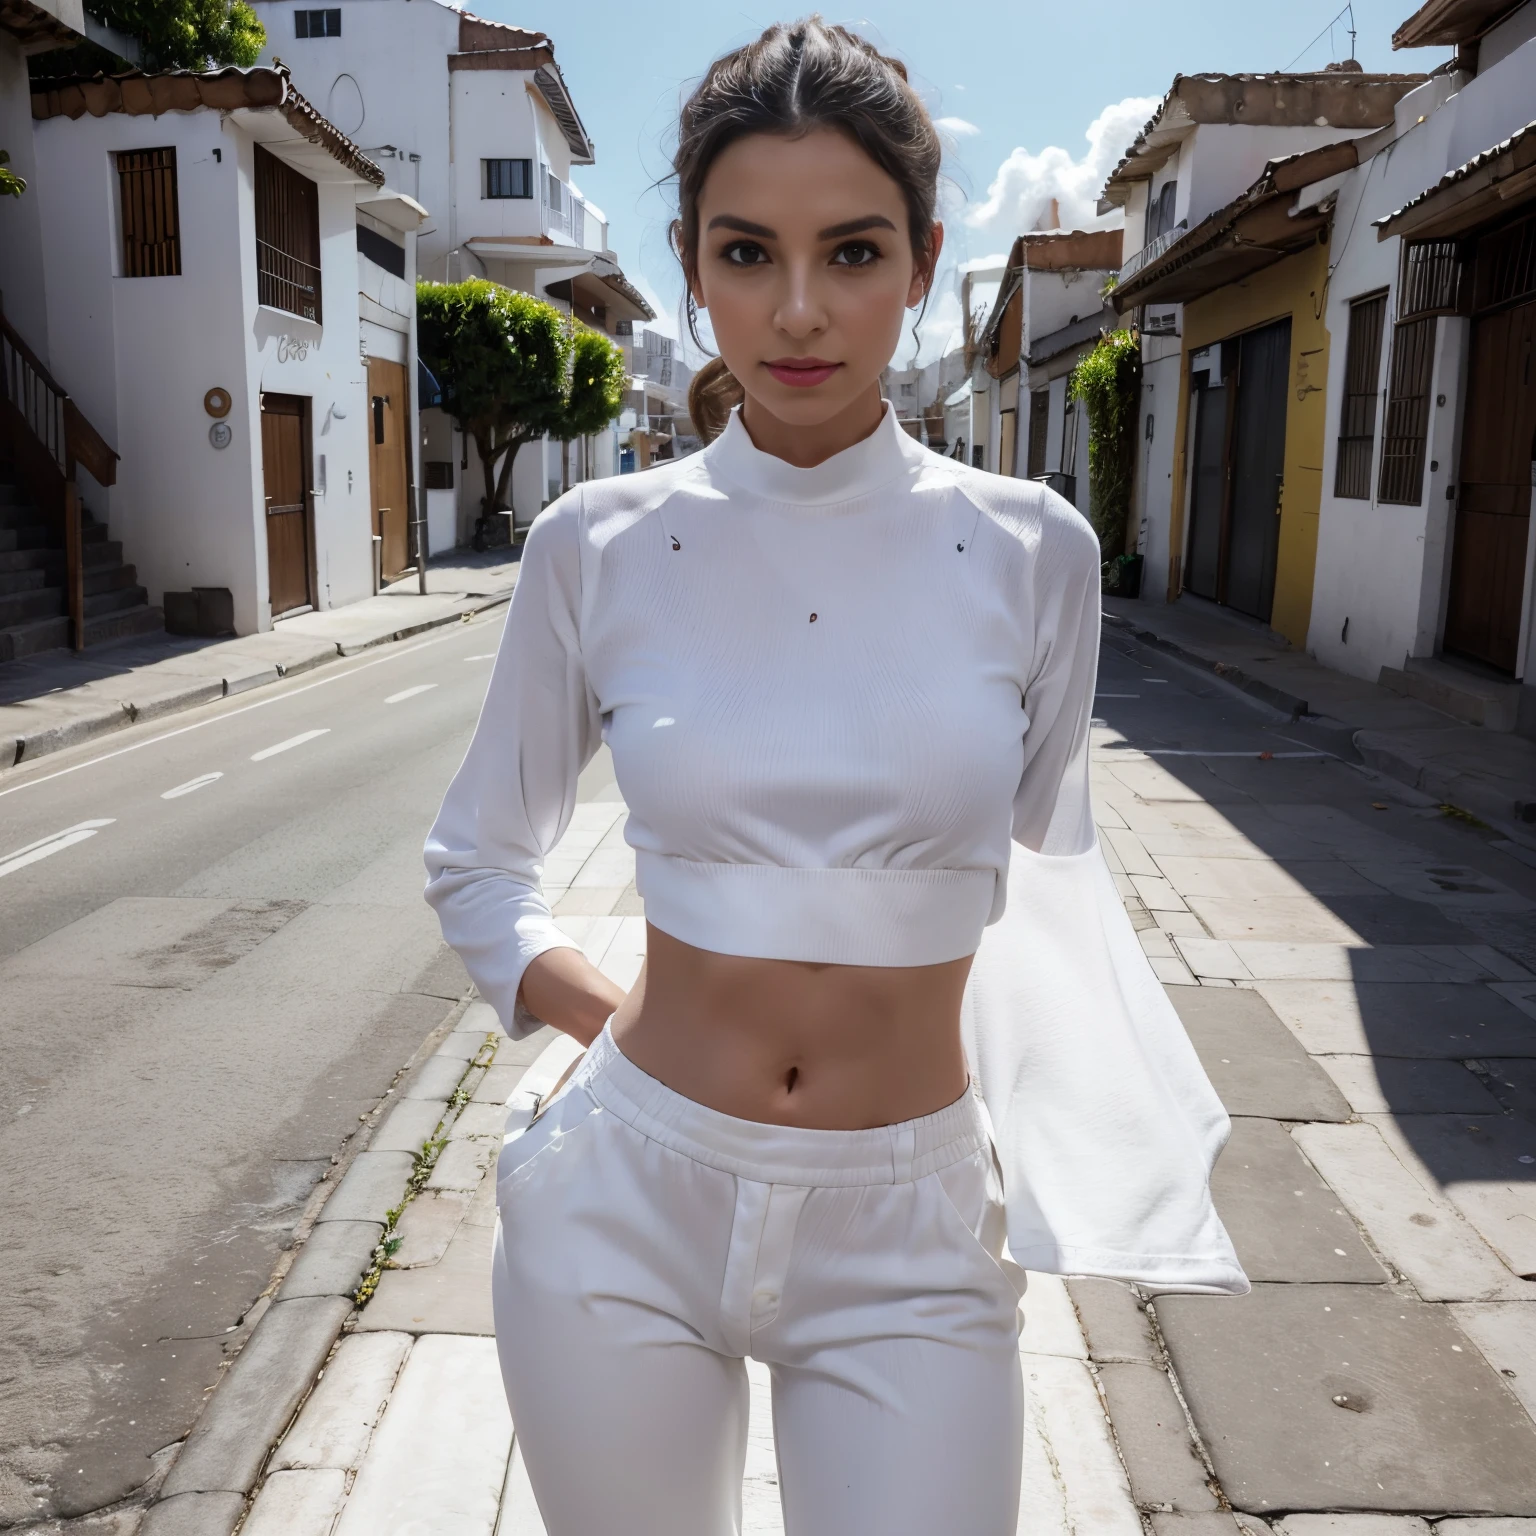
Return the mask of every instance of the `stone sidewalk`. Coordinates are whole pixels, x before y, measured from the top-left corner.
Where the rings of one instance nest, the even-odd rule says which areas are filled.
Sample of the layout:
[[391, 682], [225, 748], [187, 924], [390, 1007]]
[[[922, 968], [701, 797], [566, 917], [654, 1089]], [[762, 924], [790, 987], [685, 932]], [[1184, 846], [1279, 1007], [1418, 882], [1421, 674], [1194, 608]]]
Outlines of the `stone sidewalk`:
[[506, 601], [516, 580], [517, 556], [502, 549], [482, 556], [457, 551], [429, 564], [427, 594], [421, 595], [414, 575], [393, 584], [378, 595], [346, 606], [283, 619], [268, 632], [218, 641], [157, 634], [74, 652], [48, 651], [0, 666], [0, 771], [138, 722], [152, 720], [264, 686], [379, 645], [444, 625]]
[[1536, 846], [1536, 740], [1466, 724], [1424, 702], [1331, 669], [1292, 647], [1260, 625], [1200, 600], [1186, 598], [1170, 605], [1106, 597], [1104, 605], [1107, 620], [1201, 668], [1208, 669], [1285, 712], [1304, 718], [1322, 738], [1334, 737], [1333, 748], [1425, 792], [1500, 825], [1517, 829]]

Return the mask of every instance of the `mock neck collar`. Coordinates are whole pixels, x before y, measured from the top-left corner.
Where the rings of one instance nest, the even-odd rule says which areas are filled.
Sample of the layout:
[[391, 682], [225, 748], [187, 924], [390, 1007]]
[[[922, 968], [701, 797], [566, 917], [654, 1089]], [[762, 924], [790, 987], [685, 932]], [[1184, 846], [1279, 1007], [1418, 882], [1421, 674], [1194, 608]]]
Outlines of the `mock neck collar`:
[[852, 500], [914, 468], [924, 451], [898, 424], [894, 408], [886, 401], [880, 423], [871, 434], [812, 468], [800, 468], [756, 448], [740, 418], [741, 406], [733, 408], [726, 428], [704, 452], [711, 469], [732, 483], [768, 501], [804, 505], [824, 505]]

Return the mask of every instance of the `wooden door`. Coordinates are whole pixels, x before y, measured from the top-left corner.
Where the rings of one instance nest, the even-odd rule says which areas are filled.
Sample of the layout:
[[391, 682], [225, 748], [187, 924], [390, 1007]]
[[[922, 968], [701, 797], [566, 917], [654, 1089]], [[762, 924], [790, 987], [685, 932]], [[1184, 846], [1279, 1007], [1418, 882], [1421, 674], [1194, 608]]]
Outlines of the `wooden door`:
[[407, 418], [406, 370], [402, 365], [369, 357], [367, 364], [369, 407], [370, 476], [374, 534], [382, 536], [382, 573], [385, 580], [394, 579], [410, 565], [409, 524], [410, 518], [407, 455]]
[[1530, 302], [1474, 320], [1471, 344], [1444, 648], [1480, 661], [1511, 674], [1516, 668], [1531, 503], [1532, 462], [1536, 455], [1536, 302]]
[[308, 425], [308, 400], [302, 397], [262, 394], [261, 421], [270, 607], [273, 617], [313, 604]]
[[1221, 587], [1221, 539], [1227, 487], [1227, 457], [1229, 388], [1224, 384], [1200, 388], [1194, 392], [1195, 428], [1190, 473], [1190, 525], [1183, 585], [1198, 596], [1218, 601]]
[[1230, 494], [1224, 552], [1221, 601], [1242, 613], [1266, 622], [1271, 618], [1278, 552], [1291, 343], [1290, 318], [1241, 336], [1230, 457]]
[[1017, 413], [1015, 409], [1005, 409], [1000, 414], [999, 455], [998, 474], [1013, 476], [1016, 472], [1016, 431]]

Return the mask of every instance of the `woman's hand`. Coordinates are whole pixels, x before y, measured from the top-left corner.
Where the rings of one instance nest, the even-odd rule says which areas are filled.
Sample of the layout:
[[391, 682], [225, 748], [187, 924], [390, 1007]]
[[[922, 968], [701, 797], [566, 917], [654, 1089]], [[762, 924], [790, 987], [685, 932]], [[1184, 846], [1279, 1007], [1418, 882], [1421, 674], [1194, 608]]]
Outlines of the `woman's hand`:
[[626, 992], [592, 965], [580, 950], [562, 947], [545, 951], [528, 964], [518, 996], [524, 1007], [537, 1018], [574, 1038], [587, 1047], [601, 1032], [606, 1021], [625, 998]]

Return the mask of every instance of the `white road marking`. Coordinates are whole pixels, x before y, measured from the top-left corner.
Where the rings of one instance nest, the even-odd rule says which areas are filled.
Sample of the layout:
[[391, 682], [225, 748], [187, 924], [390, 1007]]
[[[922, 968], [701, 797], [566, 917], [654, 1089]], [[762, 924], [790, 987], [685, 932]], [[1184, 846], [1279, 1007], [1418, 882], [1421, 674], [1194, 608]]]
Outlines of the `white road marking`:
[[0, 860], [0, 878], [5, 876], [94, 836], [98, 830], [114, 823], [115, 817], [85, 821], [19, 849]]
[[488, 659], [494, 659], [496, 653], [482, 653], [462, 658], [466, 661], [476, 661]]
[[180, 797], [193, 792], [223, 777], [222, 772], [215, 771], [195, 778], [162, 793], [161, 798], [168, 800]]
[[438, 685], [434, 683], [427, 683], [408, 688], [386, 697], [384, 704], [391, 705], [409, 699], [436, 688]]
[[1114, 693], [1110, 693], [1096, 692], [1095, 699], [1140, 699], [1140, 694]]
[[330, 728], [317, 728], [297, 735], [279, 743], [252, 754], [250, 761], [259, 762], [308, 742], [330, 732]]
[[391, 663], [403, 657], [458, 637], [459, 627], [455, 626], [428, 639], [395, 652], [366, 661], [308, 683], [146, 739], [0, 790], [0, 798], [29, 789], [50, 781], [202, 728], [234, 718], [247, 712], [280, 703], [312, 690], [346, 680], [365, 670]]
[[[1246, 758], [1257, 759], [1265, 756], [1264, 751], [1214, 751], [1190, 749], [1149, 749], [1142, 749], [1144, 755], [1204, 758]], [[1301, 752], [1272, 752], [1267, 754], [1268, 759], [1278, 760], [1289, 759], [1319, 759], [1333, 757], [1331, 753], [1320, 751], [1305, 751]]]

